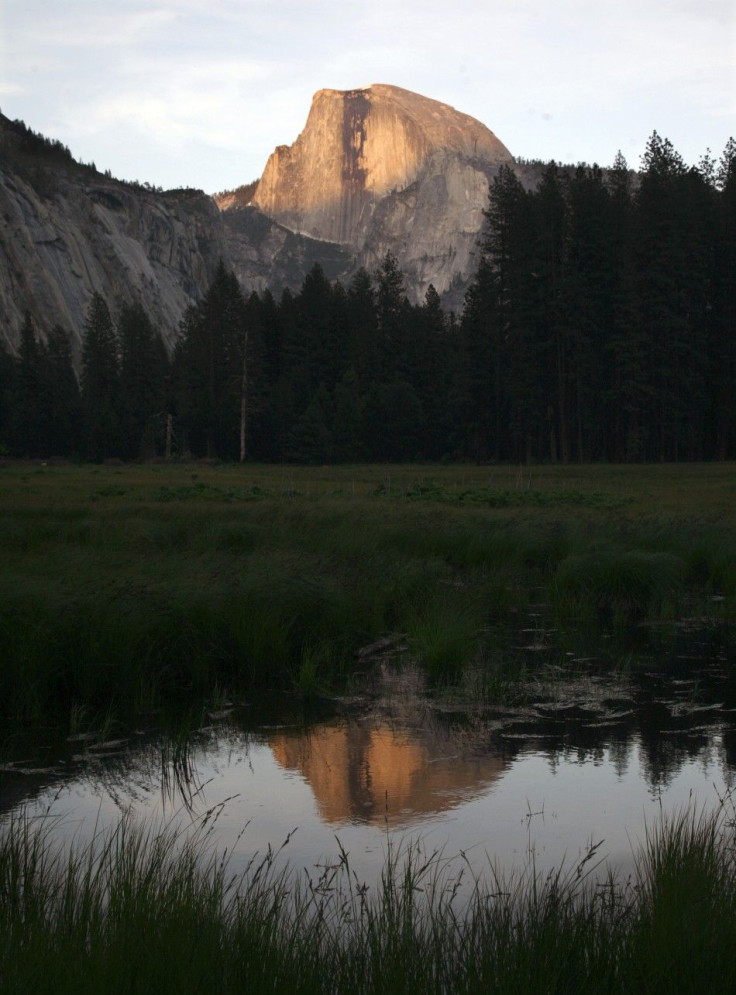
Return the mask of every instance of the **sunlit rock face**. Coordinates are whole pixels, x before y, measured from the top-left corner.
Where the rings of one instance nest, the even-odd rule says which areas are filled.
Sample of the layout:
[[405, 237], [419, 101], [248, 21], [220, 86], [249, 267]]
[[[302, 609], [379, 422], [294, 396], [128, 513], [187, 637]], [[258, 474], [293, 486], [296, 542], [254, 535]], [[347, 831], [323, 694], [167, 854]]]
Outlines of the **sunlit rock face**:
[[333, 824], [348, 822], [388, 823], [394, 825], [412, 822], [424, 816], [448, 810], [478, 794], [503, 773], [508, 763], [499, 757], [483, 755], [457, 756], [457, 748], [436, 732], [401, 729], [386, 722], [329, 723], [312, 727], [301, 736], [276, 733], [269, 737], [269, 744], [278, 763], [285, 769], [299, 772], [311, 787], [322, 819]]
[[279, 146], [269, 159], [251, 202], [256, 208], [290, 230], [352, 249], [357, 263], [373, 270], [388, 250], [396, 254], [413, 296], [421, 297], [431, 282], [441, 294], [454, 282], [465, 282], [475, 269], [475, 246], [487, 205], [489, 180], [502, 164], [513, 162], [510, 153], [487, 126], [447, 105], [394, 86], [376, 84], [367, 88], [347, 91], [321, 90], [314, 96], [306, 126], [292, 146]]
[[464, 289], [477, 268], [476, 245], [487, 203], [489, 179], [512, 156], [482, 123], [441, 103], [393, 86], [376, 85], [352, 91], [321, 90], [315, 95], [305, 129], [292, 147], [280, 146], [270, 158], [260, 181], [214, 200], [195, 190], [160, 192], [147, 187], [118, 182], [70, 159], [59, 162], [29, 145], [12, 122], [0, 115], [0, 339], [15, 352], [25, 309], [30, 309], [41, 335], [57, 322], [69, 330], [77, 362], [88, 301], [94, 291], [102, 293], [114, 314], [125, 304], [140, 300], [170, 346], [185, 307], [205, 293], [221, 257], [247, 290], [298, 288], [312, 265], [319, 261], [329, 278], [347, 280], [361, 264], [372, 273], [389, 250], [397, 257], [411, 298], [421, 300], [431, 282], [451, 307], [460, 307]]
[[[315, 94], [305, 129], [291, 147], [281, 146], [271, 155], [252, 202], [264, 212], [289, 227], [326, 240], [360, 247], [369, 232], [373, 206], [392, 192], [407, 189], [429, 165], [430, 176], [442, 176], [453, 158], [496, 165], [511, 159], [507, 149], [484, 125], [444, 104], [396, 87], [378, 84], [365, 89], [347, 91], [321, 90]], [[454, 201], [459, 190], [449, 192]]]

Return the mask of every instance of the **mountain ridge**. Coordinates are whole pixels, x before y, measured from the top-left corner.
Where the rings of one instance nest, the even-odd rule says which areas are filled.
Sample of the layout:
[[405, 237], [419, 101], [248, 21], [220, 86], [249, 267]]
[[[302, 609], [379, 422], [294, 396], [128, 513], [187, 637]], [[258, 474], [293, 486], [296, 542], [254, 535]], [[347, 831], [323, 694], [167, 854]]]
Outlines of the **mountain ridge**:
[[[122, 181], [74, 159], [66, 147], [0, 115], [0, 336], [14, 352], [25, 311], [30, 309], [43, 336], [57, 322], [70, 331], [75, 358], [79, 356], [87, 303], [94, 291], [103, 294], [113, 311], [139, 300], [171, 349], [185, 308], [203, 296], [220, 259], [234, 271], [245, 291], [298, 289], [310, 268], [319, 261], [329, 279], [348, 280], [361, 266], [373, 273], [388, 251], [397, 257], [410, 299], [421, 300], [431, 283], [452, 306], [458, 306], [475, 269], [476, 245], [488, 199], [488, 185], [501, 163], [514, 163], [510, 153], [486, 126], [448, 105], [385, 83], [346, 91], [323, 89], [314, 94], [305, 128], [292, 146], [279, 146], [269, 158], [261, 178], [213, 197], [197, 190], [162, 191], [150, 185]], [[283, 205], [285, 174], [298, 174]]]
[[164, 192], [151, 187], [116, 180], [92, 166], [76, 162], [64, 146], [0, 115], [0, 335], [13, 351], [26, 309], [31, 312], [42, 335], [57, 323], [69, 330], [75, 358], [79, 355], [87, 305], [94, 291], [103, 294], [113, 309], [140, 301], [170, 347], [185, 307], [202, 296], [214, 276], [219, 258], [231, 263], [217, 207], [203, 191], [186, 189]]
[[466, 286], [475, 268], [475, 249], [488, 201], [488, 185], [501, 165], [513, 165], [512, 154], [486, 125], [444, 103], [387, 83], [349, 90], [322, 89], [314, 93], [306, 124], [292, 145], [278, 145], [267, 162], [260, 180], [240, 196], [214, 198], [223, 213], [244, 206], [243, 196], [251, 195], [247, 204], [294, 233], [343, 247], [354, 255], [354, 268], [374, 269], [389, 250], [398, 258], [411, 297], [421, 299], [431, 283], [442, 295], [454, 285]]

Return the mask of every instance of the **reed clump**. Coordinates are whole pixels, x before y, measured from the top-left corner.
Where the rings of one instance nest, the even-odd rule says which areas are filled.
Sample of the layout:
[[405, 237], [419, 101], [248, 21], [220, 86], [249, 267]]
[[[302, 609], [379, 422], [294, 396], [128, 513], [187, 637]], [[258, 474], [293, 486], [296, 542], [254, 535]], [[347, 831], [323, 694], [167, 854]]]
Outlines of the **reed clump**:
[[219, 815], [212, 809], [193, 827], [137, 825], [129, 816], [88, 842], [59, 842], [61, 826], [17, 816], [2, 827], [0, 839], [0, 976], [3, 992], [175, 992], [181, 995], [194, 991], [397, 992], [732, 992], [736, 983], [736, 839], [730, 803], [711, 813], [689, 809], [665, 818], [652, 828], [639, 854], [633, 878], [622, 881], [602, 870], [598, 843], [575, 865], [540, 876], [531, 867], [509, 880], [489, 871], [475, 878], [462, 858], [452, 861], [418, 843], [388, 844], [381, 881], [371, 888], [358, 880], [340, 843], [334, 859], [300, 876], [290, 870], [281, 849], [255, 856], [239, 874], [213, 850], [208, 828]]
[[563, 559], [556, 570], [552, 586], [556, 607], [575, 602], [592, 605], [605, 613], [624, 612], [635, 618], [660, 617], [667, 608], [674, 608], [678, 596], [683, 589], [686, 570], [684, 560], [670, 552], [655, 552], [639, 549], [607, 549], [573, 554]]

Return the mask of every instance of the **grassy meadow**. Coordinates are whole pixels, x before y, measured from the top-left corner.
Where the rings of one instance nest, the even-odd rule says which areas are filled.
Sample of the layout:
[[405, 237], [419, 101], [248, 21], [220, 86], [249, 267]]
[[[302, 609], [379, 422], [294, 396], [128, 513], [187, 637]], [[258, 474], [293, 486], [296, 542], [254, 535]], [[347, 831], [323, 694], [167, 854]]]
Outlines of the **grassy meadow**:
[[10, 463], [0, 467], [0, 680], [4, 721], [35, 720], [60, 711], [155, 708], [164, 702], [279, 688], [309, 693], [345, 688], [366, 665], [356, 651], [388, 633], [403, 633], [410, 651], [438, 682], [450, 681], [471, 661], [495, 688], [494, 676], [515, 657], [513, 632], [535, 612], [568, 640], [595, 638], [600, 631], [622, 632], [646, 622], [673, 622], [685, 618], [732, 619], [736, 579], [736, 468], [733, 464], [550, 467], [394, 466], [298, 467], [211, 465], [52, 466]]
[[[488, 701], [512, 687], [515, 676], [584, 650], [608, 646], [612, 665], [632, 663], [622, 650], [632, 633], [676, 633], [680, 627], [718, 625], [733, 637], [736, 588], [736, 466], [413, 467], [377, 466], [308, 468], [222, 465], [60, 466], [5, 464], [0, 471], [0, 748], [23, 726], [56, 725], [75, 733], [94, 717], [122, 715], [275, 689], [311, 694], [348, 689], [372, 663], [363, 649], [385, 636], [397, 636], [438, 685], [459, 680], [468, 664]], [[54, 819], [11, 815], [0, 832], [0, 987], [3, 992], [192, 992], [196, 991], [393, 992], [731, 992], [736, 984], [736, 820], [728, 798], [714, 815], [685, 811], [653, 826], [632, 880], [595, 883], [596, 846], [571, 868], [539, 878], [531, 867], [511, 880], [489, 874], [467, 886], [457, 865], [415, 843], [389, 852], [381, 883], [369, 890], [355, 878], [344, 850], [309, 878], [278, 870], [271, 849], [238, 877], [214, 849], [206, 815], [190, 837], [173, 827], [136, 825], [127, 815], [85, 847], [57, 829]]]

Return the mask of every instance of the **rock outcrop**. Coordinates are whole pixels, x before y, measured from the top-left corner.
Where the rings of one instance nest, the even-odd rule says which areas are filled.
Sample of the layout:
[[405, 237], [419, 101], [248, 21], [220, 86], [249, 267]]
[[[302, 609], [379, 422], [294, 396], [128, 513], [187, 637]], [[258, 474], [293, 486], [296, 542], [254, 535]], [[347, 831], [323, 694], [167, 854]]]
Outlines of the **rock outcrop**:
[[114, 313], [125, 303], [141, 301], [169, 345], [173, 343], [183, 310], [206, 292], [220, 258], [235, 271], [245, 291], [298, 289], [312, 265], [319, 261], [329, 279], [348, 279], [360, 265], [373, 272], [389, 250], [398, 258], [410, 296], [419, 301], [431, 282], [449, 305], [458, 307], [477, 263], [476, 246], [488, 198], [488, 183], [501, 164], [514, 161], [506, 148], [482, 123], [441, 103], [393, 86], [376, 85], [351, 91], [321, 90], [315, 95], [305, 129], [292, 146], [279, 146], [270, 158], [260, 180], [213, 199], [196, 190], [158, 191], [147, 185], [123, 183], [75, 161], [60, 143], [45, 139], [0, 115], [0, 339], [14, 351], [25, 310], [30, 310], [42, 334], [57, 322], [70, 331], [74, 353], [78, 360], [87, 302], [94, 291], [102, 293]]
[[115, 181], [61, 153], [59, 144], [49, 142], [0, 116], [0, 335], [13, 351], [25, 310], [30, 310], [42, 335], [56, 322], [70, 331], [74, 353], [78, 357], [87, 304], [94, 290], [102, 294], [113, 312], [125, 303], [141, 302], [166, 341], [171, 343], [186, 305], [202, 297], [214, 275], [220, 257], [230, 264], [222, 220], [210, 197], [197, 190], [163, 192]]
[[328, 279], [332, 280], [348, 275], [354, 267], [354, 255], [343, 246], [313, 239], [296, 233], [266, 216], [252, 205], [223, 209], [222, 217], [232, 268], [245, 291], [261, 292], [268, 288], [277, 295], [285, 288], [298, 290], [307, 274], [315, 263], [319, 263]]
[[[306, 127], [292, 146], [279, 146], [271, 156], [252, 197], [252, 205], [289, 230], [329, 243], [340, 244], [354, 254], [356, 264], [373, 270], [389, 249], [395, 254], [414, 296], [421, 297], [431, 282], [441, 294], [457, 284], [465, 284], [475, 269], [475, 248], [488, 198], [488, 182], [502, 164], [514, 161], [506, 148], [486, 126], [449, 106], [393, 86], [379, 84], [351, 91], [321, 90], [314, 96]], [[222, 201], [223, 210], [233, 206]]]

